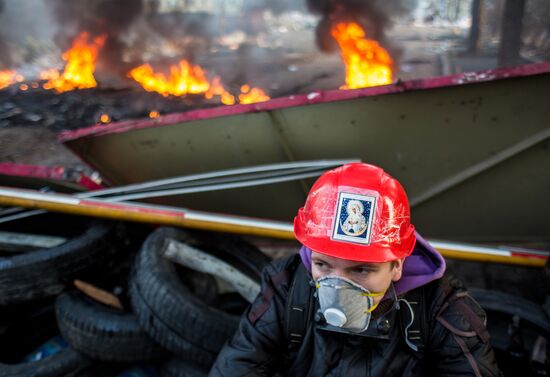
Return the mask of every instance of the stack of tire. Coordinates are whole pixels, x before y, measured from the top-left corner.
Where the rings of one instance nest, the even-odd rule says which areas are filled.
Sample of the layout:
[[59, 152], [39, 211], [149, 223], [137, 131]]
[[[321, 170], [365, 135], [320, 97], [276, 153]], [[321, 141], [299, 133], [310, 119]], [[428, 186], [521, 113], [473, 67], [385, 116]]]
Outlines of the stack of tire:
[[[270, 260], [256, 248], [238, 237], [204, 232], [159, 228], [152, 232], [141, 227], [139, 232], [151, 233], [145, 239], [138, 237], [141, 248], [124, 242], [128, 237], [118, 224], [71, 218], [71, 228], [80, 221], [80, 234], [66, 234], [68, 241], [55, 247], [14, 254], [0, 252], [0, 376], [116, 376], [120, 375], [161, 376], [205, 376], [222, 346], [235, 330], [241, 314], [259, 291], [261, 270]], [[73, 288], [74, 279], [90, 282], [120, 299], [121, 307], [111, 307]], [[58, 216], [47, 215], [42, 221], [43, 225], [59, 227], [63, 223]], [[30, 354], [30, 350], [40, 345], [39, 350]], [[34, 233], [41, 234], [40, 229], [33, 229]]]

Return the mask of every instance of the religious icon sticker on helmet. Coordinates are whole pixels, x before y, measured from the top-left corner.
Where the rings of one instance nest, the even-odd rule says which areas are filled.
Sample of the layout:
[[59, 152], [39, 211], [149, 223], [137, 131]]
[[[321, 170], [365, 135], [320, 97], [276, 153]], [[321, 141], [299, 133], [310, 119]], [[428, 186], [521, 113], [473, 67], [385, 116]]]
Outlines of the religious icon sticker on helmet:
[[336, 215], [333, 227], [332, 239], [363, 244], [370, 244], [370, 235], [373, 213], [375, 212], [376, 198], [369, 196], [350, 193], [340, 192], [338, 197]]

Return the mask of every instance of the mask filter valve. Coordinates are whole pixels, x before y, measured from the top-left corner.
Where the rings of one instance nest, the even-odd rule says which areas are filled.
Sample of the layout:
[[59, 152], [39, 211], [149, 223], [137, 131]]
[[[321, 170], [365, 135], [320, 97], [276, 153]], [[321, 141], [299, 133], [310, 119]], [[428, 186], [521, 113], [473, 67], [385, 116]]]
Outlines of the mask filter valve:
[[347, 321], [347, 317], [346, 316], [341, 310], [334, 308], [329, 308], [324, 311], [324, 316], [327, 323], [333, 326], [338, 327], [343, 327]]

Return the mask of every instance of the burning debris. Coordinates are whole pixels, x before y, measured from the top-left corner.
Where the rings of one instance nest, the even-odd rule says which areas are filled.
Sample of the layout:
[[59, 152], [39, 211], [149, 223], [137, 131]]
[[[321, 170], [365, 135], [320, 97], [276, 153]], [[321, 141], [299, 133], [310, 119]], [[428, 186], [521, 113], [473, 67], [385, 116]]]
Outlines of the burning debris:
[[[170, 66], [170, 75], [168, 76], [161, 72], [156, 72], [150, 64], [144, 64], [130, 70], [127, 75], [141, 85], [146, 91], [155, 92], [164, 96], [170, 96], [180, 97], [192, 94], [201, 94], [207, 99], [219, 98], [220, 102], [226, 105], [232, 105], [236, 103], [236, 98], [242, 103], [251, 103], [269, 100], [270, 98], [262, 89], [252, 88], [247, 84], [243, 85], [241, 93], [235, 96], [225, 89], [219, 76], [215, 76], [209, 81], [206, 71], [184, 59], [176, 65]], [[57, 69], [48, 69], [40, 73], [40, 79], [47, 81], [41, 86], [45, 89], [53, 89], [60, 93], [77, 89], [95, 88], [97, 84], [94, 73], [99, 52], [105, 42], [106, 36], [104, 35], [97, 37], [90, 41], [90, 34], [84, 31], [74, 40], [71, 48], [63, 54], [63, 60], [67, 63], [62, 74]], [[0, 71], [0, 90], [25, 79], [15, 71], [10, 70], [8, 71]], [[29, 85], [23, 83], [19, 89], [25, 91], [29, 90]], [[38, 83], [32, 82], [32, 88], [38, 87]]]
[[[185, 59], [170, 67], [170, 75], [167, 77], [163, 72], [155, 72], [151, 65], [147, 64], [142, 65], [131, 70], [128, 75], [140, 84], [145, 90], [158, 93], [164, 96], [184, 96], [188, 94], [200, 94], [209, 99], [219, 97], [221, 102], [226, 105], [232, 105], [236, 103], [235, 96], [228, 92], [223, 85], [219, 76], [215, 76], [212, 80], [208, 80], [206, 73], [200, 66], [191, 64]], [[246, 84], [241, 87], [241, 94], [238, 95], [239, 102], [244, 104], [265, 101], [270, 99], [261, 88], [252, 88]]]
[[[50, 33], [56, 44], [50, 51], [52, 58], [42, 61], [29, 70], [28, 66], [16, 65], [22, 69], [0, 71], [0, 89], [8, 89], [8, 103], [5, 114], [0, 111], [0, 126], [27, 122], [22, 118], [25, 113], [33, 113], [33, 123], [55, 124], [55, 128], [74, 128], [91, 124], [104, 124], [119, 120], [140, 117], [156, 118], [168, 112], [218, 105], [248, 104], [270, 100], [270, 94], [287, 94], [301, 91], [300, 85], [282, 91], [277, 80], [268, 81], [271, 93], [252, 84], [253, 58], [267, 52], [258, 50], [267, 48], [247, 33], [236, 49], [221, 45], [211, 27], [219, 20], [215, 12], [191, 12], [184, 9], [161, 13], [146, 0], [96, 0], [67, 3], [61, 0], [43, 0], [44, 5], [58, 25]], [[346, 77], [342, 89], [352, 89], [391, 83], [394, 78], [396, 56], [384, 37], [384, 30], [388, 23], [388, 14], [379, 1], [369, 2], [347, 0], [342, 2], [309, 0], [309, 9], [322, 17], [317, 29], [319, 47], [325, 51], [339, 52], [345, 65]], [[220, 31], [248, 31], [246, 22], [265, 31], [271, 26], [264, 25], [267, 19], [262, 14], [264, 7], [259, 11], [249, 12], [254, 18], [235, 13], [226, 18], [232, 26], [218, 24]], [[55, 104], [49, 109], [29, 111], [23, 102], [26, 97], [31, 105], [36, 98], [46, 98], [54, 91], [56, 99], [43, 102]], [[154, 28], [156, 22], [169, 16], [179, 22], [159, 32]], [[299, 31], [313, 30], [315, 18], [310, 15], [306, 21], [299, 21], [308, 26]], [[215, 54], [207, 63], [199, 58], [199, 51]], [[310, 85], [327, 74], [320, 73], [310, 78], [304, 77]], [[187, 22], [184, 34], [178, 24], [186, 18]], [[127, 103], [130, 97], [138, 100], [139, 107]], [[297, 67], [280, 61], [279, 66], [288, 67]], [[333, 81], [330, 87], [338, 87], [342, 82]], [[193, 39], [195, 44], [183, 43], [184, 39]], [[190, 21], [208, 19], [208, 24]], [[56, 114], [69, 109], [73, 114]], [[92, 99], [94, 93], [106, 98]], [[271, 69], [266, 65], [261, 74]], [[308, 12], [296, 12], [304, 16]], [[116, 108], [115, 103], [125, 109]], [[226, 61], [233, 58], [233, 64]], [[402, 0], [389, 0], [393, 3]], [[333, 60], [337, 64], [336, 55]]]
[[43, 86], [44, 89], [54, 89], [58, 92], [63, 92], [76, 89], [84, 89], [96, 87], [97, 83], [93, 74], [95, 70], [95, 64], [99, 50], [103, 45], [105, 41], [105, 35], [94, 38], [90, 44], [89, 39], [89, 34], [85, 32], [79, 35], [73, 43], [72, 47], [62, 55], [63, 60], [67, 62], [63, 73], [61, 74], [55, 69], [46, 71], [41, 74], [41, 79], [48, 80]]
[[246, 104], [265, 101], [271, 99], [265, 93], [262, 89], [250, 87], [251, 86], [245, 84], [245, 85], [241, 86], [241, 93], [238, 97], [241, 104]]
[[17, 72], [13, 70], [1, 70], [0, 73], [0, 89], [2, 89], [19, 82], [22, 82], [25, 78], [19, 74], [17, 74]]
[[349, 0], [336, 1], [328, 0], [307, 0], [308, 7], [312, 12], [320, 15], [321, 19], [316, 29], [317, 46], [324, 52], [334, 52], [339, 48], [346, 70], [346, 84], [340, 89], [352, 89], [392, 83], [394, 63], [400, 53], [387, 39], [385, 32], [391, 25], [390, 16], [404, 13], [407, 9], [405, 2], [400, 0], [373, 1]]
[[193, 95], [182, 98], [170, 96], [164, 97], [157, 94], [141, 90], [137, 91], [132, 89], [111, 89], [98, 87], [87, 89], [73, 90], [60, 93], [38, 87], [34, 89], [31, 85], [25, 92], [18, 86], [13, 85], [0, 92], [0, 128], [23, 125], [31, 127], [40, 126], [54, 131], [71, 130], [87, 127], [93, 124], [105, 124], [118, 121], [139, 118], [157, 118], [164, 114], [214, 106], [215, 102]]
[[346, 69], [346, 85], [342, 86], [341, 89], [351, 89], [390, 84], [392, 81], [392, 71], [393, 61], [386, 49], [382, 48], [376, 40], [367, 39], [363, 28], [358, 24], [353, 22], [349, 23], [340, 22], [333, 25], [331, 29], [331, 34], [337, 42], [340, 48], [342, 57], [345, 63]]
[[65, 50], [84, 33], [87, 33], [92, 40], [101, 39], [102, 52], [97, 57], [97, 62], [101, 69], [113, 75], [124, 75], [129, 67], [129, 62], [124, 60], [123, 55], [128, 46], [127, 36], [145, 15], [144, 10], [143, 0], [89, 0], [83, 1], [45, 0], [54, 20], [61, 26], [55, 36], [55, 42], [61, 50]]
[[170, 74], [168, 77], [163, 73], [159, 72], [155, 72], [152, 66], [148, 64], [142, 65], [131, 70], [128, 75], [140, 84], [145, 90], [156, 92], [164, 96], [170, 95], [179, 96], [190, 94], [201, 94], [207, 92], [210, 86], [209, 82], [207, 81], [205, 73], [200, 66], [191, 64], [186, 60], [181, 60], [178, 65], [172, 65], [170, 68]]

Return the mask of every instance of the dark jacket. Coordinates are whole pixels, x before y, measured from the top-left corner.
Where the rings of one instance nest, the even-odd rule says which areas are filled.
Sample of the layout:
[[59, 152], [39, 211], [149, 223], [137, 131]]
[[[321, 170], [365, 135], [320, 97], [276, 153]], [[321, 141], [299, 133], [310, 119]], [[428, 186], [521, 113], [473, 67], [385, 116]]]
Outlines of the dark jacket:
[[[210, 373], [209, 377], [224, 376], [271, 376], [275, 375], [308, 377], [321, 376], [368, 376], [372, 377], [385, 376], [500, 376], [484, 325], [485, 314], [476, 302], [468, 296], [458, 280], [444, 277], [400, 295], [412, 305], [417, 324], [413, 334], [410, 330], [405, 334], [404, 329], [408, 312], [402, 304], [399, 310], [385, 304], [376, 309], [369, 327], [374, 335], [368, 337], [327, 331], [321, 323], [315, 321], [313, 310], [302, 342], [297, 350], [289, 351], [289, 340], [287, 334], [287, 302], [290, 286], [301, 263], [299, 255], [293, 256], [272, 262], [264, 271], [261, 293], [241, 319], [237, 332], [221, 351]], [[415, 352], [405, 339], [419, 346]]]

